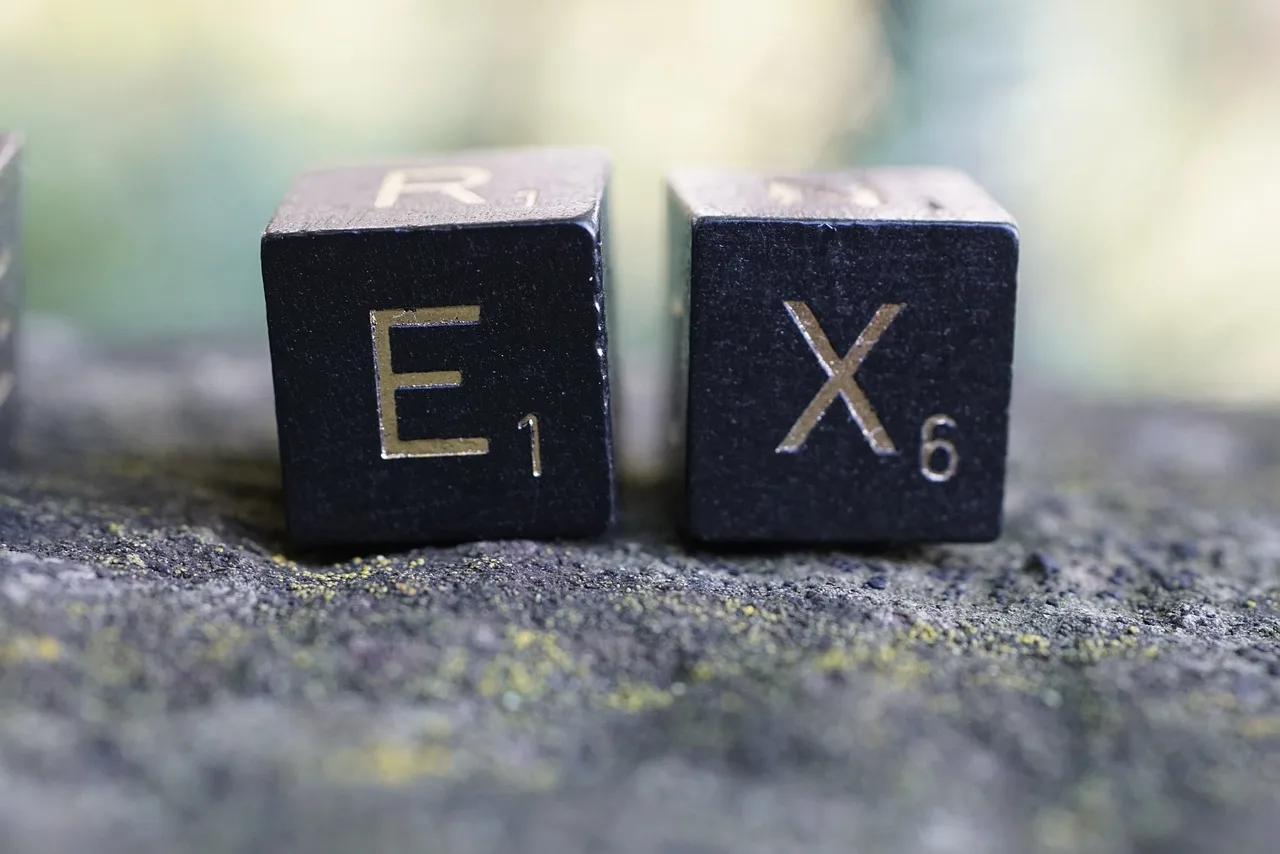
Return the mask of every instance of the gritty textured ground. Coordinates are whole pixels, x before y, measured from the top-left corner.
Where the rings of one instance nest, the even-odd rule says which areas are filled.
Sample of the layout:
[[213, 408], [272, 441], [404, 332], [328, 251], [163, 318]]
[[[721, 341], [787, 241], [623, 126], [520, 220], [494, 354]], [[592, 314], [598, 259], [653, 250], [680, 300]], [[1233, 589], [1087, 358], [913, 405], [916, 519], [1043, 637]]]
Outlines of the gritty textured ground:
[[1276, 851], [1280, 833], [1280, 418], [1195, 412], [1078, 408], [1048, 396], [1019, 401], [1006, 537], [994, 546], [729, 554], [686, 550], [671, 533], [660, 491], [630, 492], [620, 530], [595, 543], [485, 542], [388, 554], [295, 555], [283, 545], [266, 357], [257, 347], [97, 353], [58, 327], [33, 327], [26, 374], [27, 416], [19, 466], [0, 478], [0, 851], [267, 852], [837, 852]]

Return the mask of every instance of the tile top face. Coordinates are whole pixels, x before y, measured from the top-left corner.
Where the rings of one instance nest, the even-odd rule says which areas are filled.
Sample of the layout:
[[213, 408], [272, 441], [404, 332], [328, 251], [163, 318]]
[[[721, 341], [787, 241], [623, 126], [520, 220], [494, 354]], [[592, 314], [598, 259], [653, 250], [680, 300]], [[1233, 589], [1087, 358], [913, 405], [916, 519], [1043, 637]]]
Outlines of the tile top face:
[[438, 228], [495, 224], [576, 220], [596, 215], [609, 173], [606, 155], [596, 149], [535, 149], [477, 151], [385, 162], [380, 164], [319, 170], [302, 176], [291, 188], [266, 231], [267, 235], [278, 234]]
[[801, 173], [760, 173], [689, 170], [673, 173], [669, 183], [692, 217], [799, 221], [816, 220], [856, 222], [920, 221], [994, 223], [1014, 224], [1014, 219], [968, 176], [957, 170], [942, 168], [879, 168], [875, 169]]

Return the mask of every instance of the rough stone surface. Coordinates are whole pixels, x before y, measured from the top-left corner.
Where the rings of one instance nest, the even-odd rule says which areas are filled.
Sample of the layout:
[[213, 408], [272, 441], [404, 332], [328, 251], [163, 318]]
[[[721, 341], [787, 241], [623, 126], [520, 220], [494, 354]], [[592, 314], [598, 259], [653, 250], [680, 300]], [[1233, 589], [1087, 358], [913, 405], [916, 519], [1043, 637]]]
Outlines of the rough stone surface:
[[846, 852], [1271, 851], [1280, 833], [1280, 421], [1272, 416], [1074, 406], [1052, 396], [1018, 395], [1006, 536], [995, 545], [866, 551], [715, 552], [686, 550], [673, 537], [660, 490], [624, 492], [622, 528], [593, 543], [484, 542], [387, 554], [292, 554], [284, 548], [265, 347], [181, 347], [149, 352], [98, 352], [57, 326], [32, 327], [21, 465], [0, 478], [0, 834], [5, 852], [364, 851], [503, 852]]

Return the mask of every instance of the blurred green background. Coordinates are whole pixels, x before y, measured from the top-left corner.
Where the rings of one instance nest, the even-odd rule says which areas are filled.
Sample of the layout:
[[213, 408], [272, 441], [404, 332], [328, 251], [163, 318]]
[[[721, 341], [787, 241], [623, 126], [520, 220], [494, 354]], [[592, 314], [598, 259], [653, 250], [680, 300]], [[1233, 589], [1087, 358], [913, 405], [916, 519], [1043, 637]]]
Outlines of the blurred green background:
[[755, 166], [782, 169], [862, 163], [946, 163], [969, 169], [1021, 220], [1024, 244], [1018, 370], [1021, 378], [1121, 395], [1143, 394], [1268, 403], [1280, 400], [1280, 11], [1274, 0], [649, 0], [189, 0], [0, 0], [0, 125], [24, 129], [28, 138], [27, 244], [29, 308], [66, 316], [104, 336], [167, 338], [218, 333], [265, 336], [257, 253], [259, 233], [294, 174], [314, 165], [484, 145], [587, 142], [608, 148], [615, 158], [613, 251], [623, 327], [618, 355], [628, 416], [625, 450], [634, 467], [660, 460], [667, 354], [663, 313], [662, 176], [673, 165]]

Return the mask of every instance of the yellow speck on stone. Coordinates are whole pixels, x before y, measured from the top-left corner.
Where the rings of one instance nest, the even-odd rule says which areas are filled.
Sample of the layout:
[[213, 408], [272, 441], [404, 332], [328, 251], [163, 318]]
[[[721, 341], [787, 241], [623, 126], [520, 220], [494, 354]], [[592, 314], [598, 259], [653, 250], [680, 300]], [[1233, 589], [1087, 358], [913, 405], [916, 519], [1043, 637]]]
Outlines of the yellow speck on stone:
[[916, 621], [908, 631], [907, 635], [910, 640], [921, 640], [928, 644], [935, 643], [939, 636], [937, 630], [932, 626], [927, 623], [920, 621]]
[[674, 696], [671, 692], [649, 684], [623, 681], [618, 684], [617, 688], [604, 697], [604, 706], [631, 714], [637, 714], [651, 709], [668, 707], [674, 702]]
[[39, 660], [50, 661], [58, 659], [61, 654], [61, 647], [59, 641], [55, 638], [47, 636], [41, 636], [37, 638], [35, 648], [35, 655]]
[[1250, 599], [1245, 602], [1245, 608], [1253, 609], [1257, 607], [1257, 603], [1254, 599]]
[[343, 751], [326, 763], [327, 776], [334, 778], [385, 786], [402, 786], [422, 778], [447, 776], [454, 771], [454, 756], [447, 746], [436, 744], [409, 744], [381, 740], [363, 749]]
[[525, 666], [519, 663], [512, 663], [508, 670], [507, 676], [509, 685], [511, 690], [522, 696], [533, 696], [539, 687], [534, 677]]
[[692, 681], [703, 682], [711, 680], [715, 675], [715, 671], [712, 665], [706, 662], [696, 662], [690, 670], [690, 676]]
[[9, 664], [20, 662], [49, 662], [58, 660], [62, 655], [61, 643], [54, 637], [42, 635], [35, 636], [19, 636], [0, 647], [0, 663]]
[[1040, 810], [1036, 815], [1033, 822], [1033, 832], [1037, 840], [1044, 849], [1050, 851], [1066, 851], [1077, 850], [1080, 841], [1079, 822], [1072, 813], [1056, 808], [1046, 808]]
[[1251, 739], [1260, 739], [1280, 736], [1280, 716], [1259, 716], [1246, 719], [1241, 726], [1241, 731], [1244, 737]]
[[826, 671], [836, 671], [846, 669], [849, 665], [849, 659], [844, 650], [837, 648], [832, 648], [821, 655], [817, 662], [819, 669]]
[[741, 610], [744, 615], [750, 616], [756, 613], [756, 608], [752, 605], [748, 604], [748, 605], [743, 606]]
[[1222, 709], [1231, 710], [1239, 707], [1239, 700], [1235, 695], [1225, 692], [1216, 692], [1209, 697], [1209, 701]]
[[1132, 635], [1136, 635], [1140, 633], [1140, 627], [1132, 625], [1126, 628], [1127, 633]]
[[[576, 676], [580, 678], [586, 674], [587, 664], [574, 661], [559, 645], [553, 633], [543, 633], [530, 630], [515, 630], [510, 636], [514, 647], [520, 647], [512, 654], [499, 654], [485, 664], [477, 686], [481, 694], [485, 697], [504, 698], [509, 695], [523, 699], [537, 699], [546, 695], [556, 679]], [[461, 668], [465, 666], [465, 659], [459, 659], [456, 665]]]

